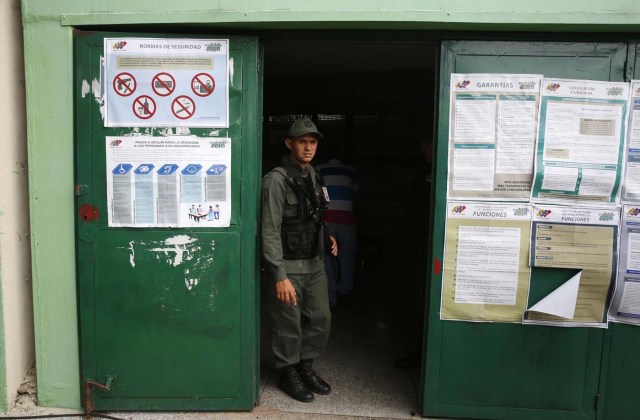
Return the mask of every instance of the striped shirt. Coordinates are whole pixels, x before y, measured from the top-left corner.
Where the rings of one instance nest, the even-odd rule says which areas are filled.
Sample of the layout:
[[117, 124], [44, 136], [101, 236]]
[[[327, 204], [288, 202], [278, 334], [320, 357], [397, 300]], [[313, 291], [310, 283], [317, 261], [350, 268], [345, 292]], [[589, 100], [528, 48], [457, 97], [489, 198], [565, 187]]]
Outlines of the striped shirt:
[[333, 159], [328, 162], [317, 166], [316, 170], [322, 178], [324, 183], [327, 188], [330, 200], [328, 208], [325, 212], [325, 219], [328, 223], [355, 224], [355, 218], [353, 208], [354, 193], [357, 189], [357, 176], [353, 167], [343, 164], [338, 159]]

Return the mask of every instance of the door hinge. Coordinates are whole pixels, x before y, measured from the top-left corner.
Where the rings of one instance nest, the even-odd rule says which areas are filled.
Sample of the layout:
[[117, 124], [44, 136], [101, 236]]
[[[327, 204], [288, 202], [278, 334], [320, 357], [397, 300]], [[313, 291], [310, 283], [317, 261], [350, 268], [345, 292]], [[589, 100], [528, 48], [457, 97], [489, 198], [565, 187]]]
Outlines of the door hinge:
[[89, 416], [94, 410], [94, 407], [92, 395], [92, 387], [97, 387], [101, 389], [106, 392], [109, 392], [111, 388], [111, 385], [115, 377], [111, 376], [107, 376], [107, 380], [105, 384], [101, 384], [91, 380], [85, 380], [84, 393], [85, 391], [85, 399], [84, 403], [85, 411], [85, 415]]
[[597, 414], [598, 410], [599, 412], [600, 394], [595, 394], [594, 399], [594, 408]]

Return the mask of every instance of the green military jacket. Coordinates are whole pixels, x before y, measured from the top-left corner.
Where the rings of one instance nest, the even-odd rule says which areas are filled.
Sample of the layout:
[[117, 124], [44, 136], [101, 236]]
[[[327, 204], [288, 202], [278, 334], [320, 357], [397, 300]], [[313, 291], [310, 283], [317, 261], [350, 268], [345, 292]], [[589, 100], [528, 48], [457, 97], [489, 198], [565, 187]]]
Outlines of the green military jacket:
[[[289, 274], [301, 274], [314, 272], [324, 267], [323, 263], [322, 232], [319, 233], [318, 257], [296, 260], [284, 260], [281, 233], [282, 217], [296, 216], [298, 209], [298, 197], [296, 193], [287, 183], [284, 175], [276, 170], [272, 170], [263, 177], [262, 192], [262, 255], [274, 280], [279, 281], [289, 278]], [[315, 186], [316, 180], [314, 169], [309, 164], [307, 176], [311, 176]]]

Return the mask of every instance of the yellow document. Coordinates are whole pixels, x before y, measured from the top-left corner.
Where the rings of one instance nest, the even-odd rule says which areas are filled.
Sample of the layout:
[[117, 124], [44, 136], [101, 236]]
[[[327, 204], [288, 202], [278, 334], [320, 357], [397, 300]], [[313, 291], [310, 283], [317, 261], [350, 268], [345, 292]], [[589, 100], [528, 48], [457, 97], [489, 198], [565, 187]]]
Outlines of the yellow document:
[[545, 321], [552, 324], [563, 323], [569, 325], [606, 326], [606, 304], [613, 277], [616, 255], [619, 214], [618, 210], [550, 206], [534, 208], [531, 248], [531, 265], [537, 267], [570, 268], [582, 270], [575, 308], [574, 317], [570, 319], [533, 312], [529, 312], [525, 321]]
[[531, 207], [520, 204], [449, 202], [448, 207], [448, 216], [446, 230], [443, 280], [440, 319], [493, 322], [521, 322], [527, 301], [530, 272], [528, 265], [528, 244], [530, 229]]

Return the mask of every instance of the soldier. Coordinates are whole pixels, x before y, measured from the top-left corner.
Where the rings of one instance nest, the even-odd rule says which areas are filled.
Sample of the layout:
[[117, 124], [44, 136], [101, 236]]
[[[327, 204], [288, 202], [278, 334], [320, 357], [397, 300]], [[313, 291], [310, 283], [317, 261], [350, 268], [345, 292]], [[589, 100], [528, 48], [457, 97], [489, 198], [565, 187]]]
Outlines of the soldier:
[[[314, 400], [314, 393], [328, 395], [332, 388], [313, 371], [313, 360], [323, 352], [329, 336], [331, 319], [327, 289], [327, 278], [322, 260], [323, 252], [323, 212], [328, 202], [326, 191], [310, 163], [315, 155], [319, 139], [324, 138], [311, 120], [305, 118], [294, 121], [284, 142], [291, 154], [282, 158], [281, 165], [264, 176], [262, 191], [262, 253], [274, 285], [268, 288], [267, 308], [271, 326], [273, 351], [277, 368], [281, 368], [280, 388], [293, 398], [304, 403]], [[332, 255], [337, 255], [338, 250], [335, 240], [332, 236], [329, 240]]]

